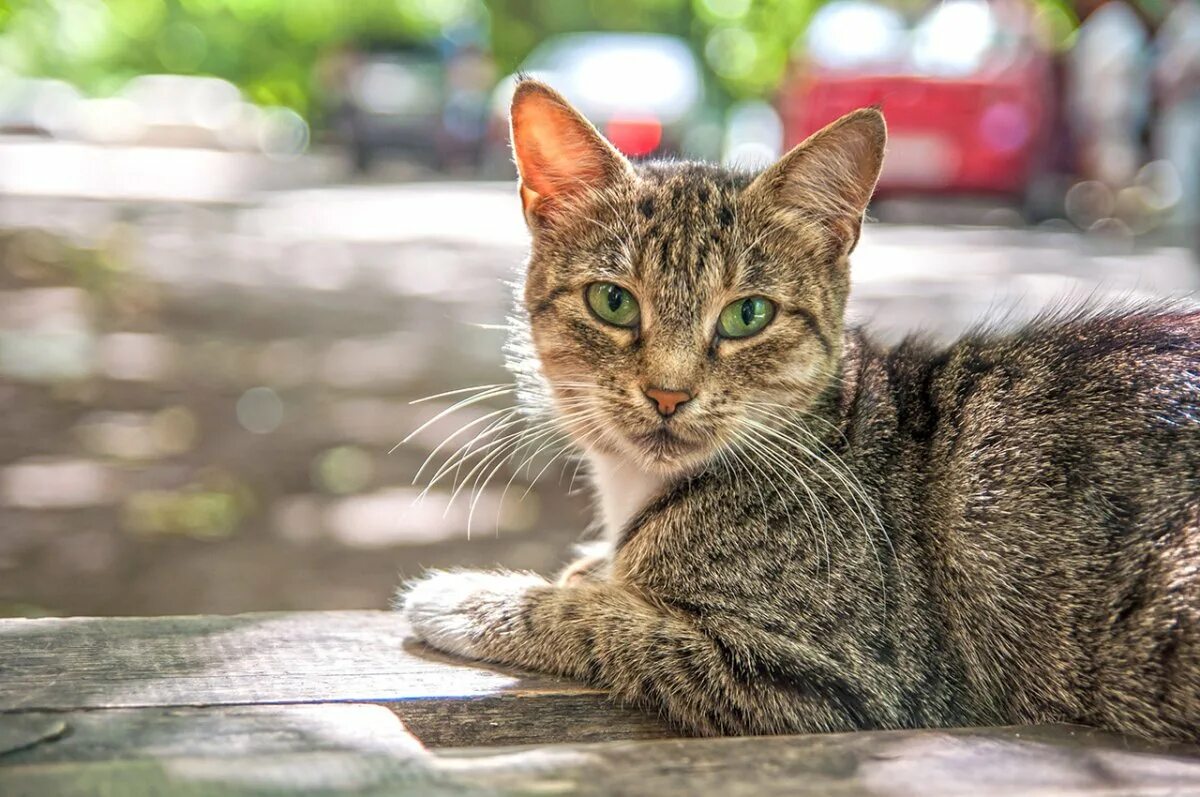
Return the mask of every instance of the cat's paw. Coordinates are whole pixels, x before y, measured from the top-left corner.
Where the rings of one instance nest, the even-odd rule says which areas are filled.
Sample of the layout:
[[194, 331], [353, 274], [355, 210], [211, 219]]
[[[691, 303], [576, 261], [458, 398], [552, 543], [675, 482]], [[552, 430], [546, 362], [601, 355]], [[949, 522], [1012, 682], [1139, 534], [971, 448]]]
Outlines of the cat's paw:
[[487, 658], [487, 640], [489, 636], [508, 629], [522, 608], [522, 599], [529, 589], [548, 585], [541, 577], [526, 573], [471, 571], [435, 571], [408, 582], [396, 596], [395, 606], [407, 619], [415, 635], [428, 644], [444, 651], [468, 658]]

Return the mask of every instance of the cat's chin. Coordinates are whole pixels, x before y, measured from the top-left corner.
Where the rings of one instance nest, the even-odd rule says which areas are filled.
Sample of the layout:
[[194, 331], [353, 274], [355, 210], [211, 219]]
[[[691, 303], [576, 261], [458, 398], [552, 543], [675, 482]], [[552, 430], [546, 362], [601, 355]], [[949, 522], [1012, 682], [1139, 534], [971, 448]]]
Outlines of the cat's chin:
[[685, 438], [664, 428], [660, 428], [651, 431], [629, 436], [624, 451], [615, 452], [618, 456], [633, 460], [642, 471], [664, 478], [674, 478], [688, 474], [703, 466], [713, 455], [710, 445]]
[[700, 443], [688, 439], [665, 426], [660, 426], [650, 431], [636, 435], [633, 439], [636, 445], [655, 459], [669, 461], [679, 459], [697, 453], [702, 447]]

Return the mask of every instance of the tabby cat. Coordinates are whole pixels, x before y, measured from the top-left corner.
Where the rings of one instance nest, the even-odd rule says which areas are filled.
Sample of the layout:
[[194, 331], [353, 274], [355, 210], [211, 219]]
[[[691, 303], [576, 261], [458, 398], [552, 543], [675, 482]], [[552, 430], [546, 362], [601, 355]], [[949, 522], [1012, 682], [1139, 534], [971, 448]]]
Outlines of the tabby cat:
[[424, 642], [454, 654], [584, 679], [698, 734], [747, 734], [1068, 721], [1183, 741], [1200, 739], [1200, 311], [1179, 306], [1056, 314], [1008, 335], [980, 330], [945, 348], [911, 338], [891, 348], [844, 324], [852, 251], [885, 154], [886, 126], [878, 108], [853, 112], [813, 135], [757, 177], [695, 162], [630, 163], [551, 87], [524, 79], [512, 100], [512, 136], [525, 218], [533, 236], [511, 352], [518, 383], [531, 407], [544, 401], [586, 457], [606, 538], [604, 554], [575, 564], [557, 581], [515, 572], [432, 572], [402, 588], [396, 603]]

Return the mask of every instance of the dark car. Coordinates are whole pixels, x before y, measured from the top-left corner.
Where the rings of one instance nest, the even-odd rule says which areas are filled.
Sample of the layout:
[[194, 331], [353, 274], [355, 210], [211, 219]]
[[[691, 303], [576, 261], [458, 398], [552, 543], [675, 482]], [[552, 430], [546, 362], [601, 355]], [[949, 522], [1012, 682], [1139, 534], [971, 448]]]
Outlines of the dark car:
[[456, 48], [438, 44], [418, 44], [342, 53], [334, 82], [337, 98], [333, 123], [339, 137], [351, 151], [356, 169], [366, 173], [383, 154], [417, 161], [440, 171], [458, 163], [475, 164], [486, 125], [487, 102], [492, 80], [490, 60], [478, 47]]

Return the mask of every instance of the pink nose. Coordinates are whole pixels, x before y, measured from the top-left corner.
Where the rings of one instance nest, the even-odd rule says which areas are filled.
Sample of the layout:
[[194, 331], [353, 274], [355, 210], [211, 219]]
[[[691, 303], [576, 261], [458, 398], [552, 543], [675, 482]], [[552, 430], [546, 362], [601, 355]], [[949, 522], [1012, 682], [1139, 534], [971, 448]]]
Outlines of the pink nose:
[[688, 392], [680, 390], [671, 390], [656, 388], [648, 388], [643, 391], [649, 399], [656, 404], [658, 412], [665, 417], [674, 414], [677, 408], [691, 399], [692, 395]]

